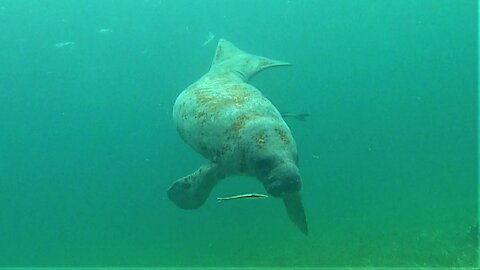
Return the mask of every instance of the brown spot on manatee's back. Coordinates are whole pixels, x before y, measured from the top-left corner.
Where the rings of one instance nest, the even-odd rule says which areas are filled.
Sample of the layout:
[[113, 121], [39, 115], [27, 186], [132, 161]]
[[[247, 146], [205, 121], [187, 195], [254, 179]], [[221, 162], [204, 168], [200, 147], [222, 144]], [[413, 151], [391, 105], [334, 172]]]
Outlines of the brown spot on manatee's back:
[[289, 144], [290, 143], [290, 139], [287, 132], [284, 130], [280, 128], [275, 128], [275, 132], [279, 135], [280, 139], [286, 144]]
[[234, 84], [229, 86], [221, 90], [201, 87], [192, 89], [192, 92], [195, 96], [198, 103], [210, 112], [213, 113], [226, 107], [233, 106], [242, 106], [253, 94], [241, 84]]

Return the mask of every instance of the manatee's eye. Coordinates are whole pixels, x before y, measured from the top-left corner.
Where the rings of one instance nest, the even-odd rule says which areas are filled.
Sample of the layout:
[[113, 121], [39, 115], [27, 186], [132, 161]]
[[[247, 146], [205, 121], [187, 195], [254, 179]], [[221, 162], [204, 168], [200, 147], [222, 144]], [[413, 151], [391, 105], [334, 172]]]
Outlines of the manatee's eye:
[[276, 161], [275, 157], [271, 156], [267, 156], [269, 157], [263, 157], [258, 159], [255, 163], [255, 170], [258, 176], [259, 175], [264, 175], [271, 171], [274, 166], [276, 162]]

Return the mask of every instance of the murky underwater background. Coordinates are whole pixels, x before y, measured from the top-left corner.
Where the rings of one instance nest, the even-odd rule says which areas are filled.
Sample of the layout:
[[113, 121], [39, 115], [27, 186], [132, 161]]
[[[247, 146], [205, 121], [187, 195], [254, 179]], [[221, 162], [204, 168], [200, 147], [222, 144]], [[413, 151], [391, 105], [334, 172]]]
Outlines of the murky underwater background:
[[[190, 0], [110, 0], [30, 1], [2, 0], [0, 10], [0, 266], [411, 266], [475, 266], [478, 260], [477, 181], [477, 75], [478, 5], [474, 0], [410, 0], [394, 1], [372, 0], [277, 0]], [[203, 207], [193, 211], [178, 210], [167, 198], [165, 192], [173, 181], [192, 172], [206, 161], [182, 142], [173, 125], [171, 109], [178, 93], [208, 70], [220, 36], [249, 52], [291, 62], [294, 66], [268, 70], [251, 80], [281, 111], [310, 113], [306, 121], [287, 120], [298, 143], [305, 206], [311, 230], [306, 238], [289, 222], [280, 200], [270, 199], [217, 203], [215, 197], [251, 192], [264, 192], [262, 185], [253, 178], [234, 177], [221, 182]], [[216, 37], [208, 44], [209, 31]]]

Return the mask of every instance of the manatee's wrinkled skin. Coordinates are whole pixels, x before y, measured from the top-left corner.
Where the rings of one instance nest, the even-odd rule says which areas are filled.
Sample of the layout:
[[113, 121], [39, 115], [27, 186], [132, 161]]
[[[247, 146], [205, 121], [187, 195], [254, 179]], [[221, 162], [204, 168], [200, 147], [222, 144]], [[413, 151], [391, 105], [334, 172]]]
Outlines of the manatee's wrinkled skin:
[[301, 184], [300, 176], [297, 166], [298, 159], [296, 145], [289, 128], [274, 105], [253, 86], [247, 83], [249, 78], [260, 71], [269, 67], [288, 65], [288, 63], [281, 62], [243, 52], [227, 41], [220, 39], [210, 71], [182, 92], [176, 100], [173, 111], [173, 116], [178, 132], [185, 142], [211, 162], [195, 172], [176, 181], [168, 191], [169, 198], [178, 206], [185, 209], [194, 209], [200, 207], [205, 201], [216, 183], [227, 176], [243, 174], [257, 177], [264, 185], [269, 194], [283, 199], [289, 216], [303, 233], [307, 234], [308, 229], [300, 194]]

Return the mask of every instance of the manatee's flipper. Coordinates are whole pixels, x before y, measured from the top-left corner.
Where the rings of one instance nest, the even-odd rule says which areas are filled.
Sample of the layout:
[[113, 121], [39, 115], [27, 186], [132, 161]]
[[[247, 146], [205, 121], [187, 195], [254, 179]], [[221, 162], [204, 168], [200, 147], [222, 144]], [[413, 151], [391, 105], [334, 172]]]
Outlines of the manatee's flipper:
[[299, 193], [295, 193], [285, 196], [283, 199], [285, 207], [289, 217], [302, 232], [306, 235], [308, 234], [308, 226], [307, 222], [304, 208], [302, 202], [301, 196]]
[[205, 202], [214, 186], [218, 183], [217, 182], [225, 177], [222, 169], [218, 165], [212, 164], [208, 164], [200, 167], [197, 171], [174, 182], [167, 192], [169, 199], [175, 203], [179, 207], [185, 209], [195, 209], [200, 207]]

